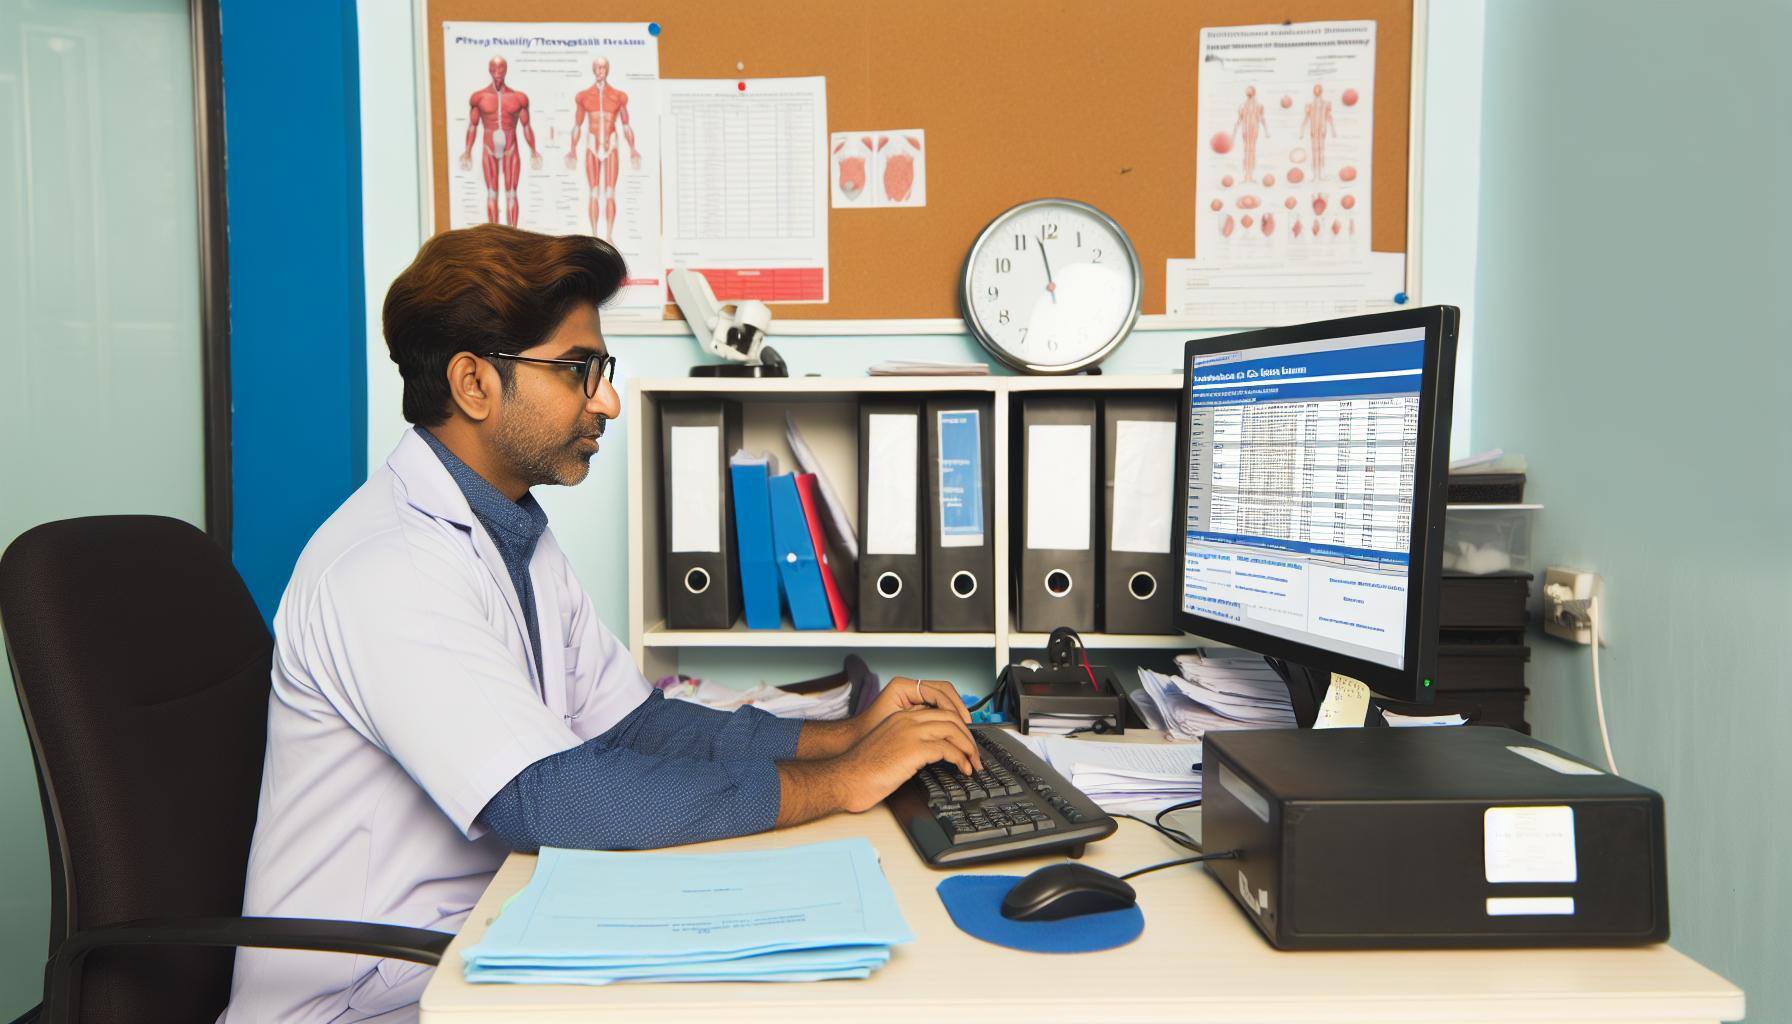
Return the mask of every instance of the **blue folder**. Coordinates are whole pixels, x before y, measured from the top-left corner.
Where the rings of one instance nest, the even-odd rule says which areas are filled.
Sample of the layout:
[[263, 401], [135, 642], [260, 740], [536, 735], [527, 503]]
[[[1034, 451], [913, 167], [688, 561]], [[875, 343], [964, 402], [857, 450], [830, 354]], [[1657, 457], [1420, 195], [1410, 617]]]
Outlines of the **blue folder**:
[[733, 495], [741, 585], [747, 626], [752, 629], [779, 629], [781, 624], [779, 577], [775, 558], [768, 482], [772, 464], [769, 456], [750, 456], [743, 452], [731, 459], [730, 472]]
[[807, 630], [828, 630], [834, 627], [807, 520], [793, 473], [770, 477], [769, 484], [774, 553], [795, 628]]

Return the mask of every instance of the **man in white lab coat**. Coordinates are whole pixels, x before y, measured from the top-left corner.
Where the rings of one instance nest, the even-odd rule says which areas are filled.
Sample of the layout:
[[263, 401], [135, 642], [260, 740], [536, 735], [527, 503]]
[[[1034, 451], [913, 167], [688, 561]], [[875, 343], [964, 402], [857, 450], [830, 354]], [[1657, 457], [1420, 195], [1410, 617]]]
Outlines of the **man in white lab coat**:
[[[382, 467], [319, 528], [301, 555], [277, 613], [265, 770], [243, 908], [248, 915], [338, 918], [456, 931], [507, 852], [550, 846], [613, 849], [655, 847], [743, 834], [874, 806], [924, 764], [944, 759], [967, 771], [980, 764], [962, 701], [949, 683], [896, 678], [864, 713], [844, 722], [794, 722], [748, 708], [730, 714], [660, 698], [595, 612], [528, 489], [583, 481], [607, 423], [621, 411], [598, 310], [622, 285], [625, 264], [611, 245], [588, 236], [548, 237], [493, 224], [435, 236], [389, 289], [383, 333], [404, 382], [403, 415], [413, 424]], [[428, 969], [401, 961], [321, 953], [243, 949], [238, 954], [227, 1022], [412, 1020]]]

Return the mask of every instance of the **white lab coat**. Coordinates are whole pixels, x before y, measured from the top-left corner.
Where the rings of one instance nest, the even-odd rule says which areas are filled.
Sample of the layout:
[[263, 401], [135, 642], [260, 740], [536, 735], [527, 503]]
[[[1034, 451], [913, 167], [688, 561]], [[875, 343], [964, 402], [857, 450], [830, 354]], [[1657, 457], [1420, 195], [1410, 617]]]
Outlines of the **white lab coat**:
[[[409, 429], [389, 458], [318, 530], [302, 553], [276, 615], [267, 753], [244, 902], [246, 915], [330, 918], [406, 925], [452, 932], [458, 929], [507, 851], [473, 822], [486, 803], [527, 765], [604, 732], [640, 704], [651, 690], [620, 642], [600, 622], [550, 529], [541, 536], [530, 564], [543, 648], [538, 679], [522, 609], [501, 556], [435, 452]], [[230, 1006], [222, 1022], [409, 1020], [429, 972], [416, 964], [351, 955], [246, 949], [238, 952]]]

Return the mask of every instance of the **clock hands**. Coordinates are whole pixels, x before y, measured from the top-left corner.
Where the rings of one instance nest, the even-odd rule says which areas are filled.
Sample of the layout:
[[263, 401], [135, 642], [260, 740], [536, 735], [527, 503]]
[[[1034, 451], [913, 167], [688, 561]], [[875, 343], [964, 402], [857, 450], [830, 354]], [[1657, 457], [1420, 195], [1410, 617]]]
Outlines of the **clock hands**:
[[1046, 250], [1044, 233], [1042, 229], [1040, 237], [1040, 243], [1039, 250], [1044, 263], [1048, 281], [1046, 289], [1054, 304], [1056, 304], [1056, 288]]

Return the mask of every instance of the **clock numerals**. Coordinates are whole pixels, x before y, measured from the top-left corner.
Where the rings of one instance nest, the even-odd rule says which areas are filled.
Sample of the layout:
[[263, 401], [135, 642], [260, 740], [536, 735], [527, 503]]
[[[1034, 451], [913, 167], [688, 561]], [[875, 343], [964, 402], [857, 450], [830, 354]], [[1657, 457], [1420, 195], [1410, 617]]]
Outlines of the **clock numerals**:
[[974, 335], [989, 351], [1015, 369], [1047, 373], [1087, 365], [1113, 349], [1137, 314], [1136, 300], [1128, 301], [1137, 288], [1137, 264], [1123, 233], [1098, 211], [1076, 202], [1049, 200], [1018, 205], [994, 221], [967, 262], [961, 298]]

